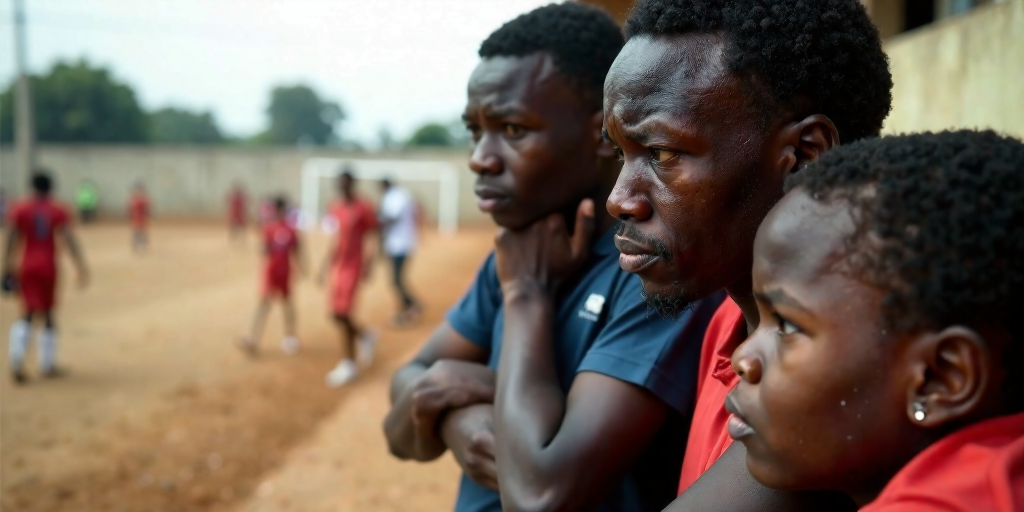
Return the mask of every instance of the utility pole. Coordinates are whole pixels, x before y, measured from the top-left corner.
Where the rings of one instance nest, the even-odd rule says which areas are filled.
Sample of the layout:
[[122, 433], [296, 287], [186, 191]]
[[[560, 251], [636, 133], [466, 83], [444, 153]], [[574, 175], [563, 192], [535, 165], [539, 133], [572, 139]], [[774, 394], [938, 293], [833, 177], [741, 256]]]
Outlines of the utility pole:
[[15, 127], [16, 179], [19, 185], [27, 181], [35, 166], [35, 132], [30, 78], [27, 69], [27, 47], [25, 27], [24, 0], [13, 0], [14, 6], [14, 26], [17, 80], [15, 95]]

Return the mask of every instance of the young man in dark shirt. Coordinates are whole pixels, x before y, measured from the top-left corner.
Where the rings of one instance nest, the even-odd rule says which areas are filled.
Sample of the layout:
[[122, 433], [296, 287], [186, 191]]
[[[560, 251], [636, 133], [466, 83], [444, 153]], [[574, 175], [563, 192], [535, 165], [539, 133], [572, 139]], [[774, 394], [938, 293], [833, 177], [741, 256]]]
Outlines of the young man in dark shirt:
[[459, 512], [512, 510], [613, 511], [661, 510], [673, 497], [682, 445], [679, 434], [691, 412], [697, 357], [704, 328], [720, 298], [700, 302], [674, 322], [652, 315], [639, 297], [640, 281], [619, 268], [611, 216], [595, 214], [595, 205], [603, 205], [621, 168], [602, 136], [601, 88], [607, 71], [623, 43], [619, 29], [610, 16], [596, 9], [571, 2], [543, 7], [507, 23], [482, 43], [481, 61], [470, 79], [464, 120], [474, 139], [470, 167], [477, 177], [479, 205], [501, 228], [495, 253], [488, 257], [471, 287], [415, 358], [395, 375], [392, 385], [393, 408], [384, 423], [391, 451], [401, 459], [432, 460], [450, 448], [465, 471], [455, 508]]

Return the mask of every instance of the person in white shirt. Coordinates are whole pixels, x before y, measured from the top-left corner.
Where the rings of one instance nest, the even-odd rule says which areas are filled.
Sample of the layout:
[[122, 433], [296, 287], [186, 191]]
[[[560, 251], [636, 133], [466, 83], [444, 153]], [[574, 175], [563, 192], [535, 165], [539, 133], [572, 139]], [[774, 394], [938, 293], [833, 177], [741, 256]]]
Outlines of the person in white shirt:
[[406, 189], [394, 185], [386, 178], [381, 181], [383, 195], [380, 208], [379, 219], [382, 231], [382, 242], [383, 252], [390, 258], [393, 269], [393, 283], [401, 301], [401, 308], [393, 323], [399, 326], [408, 326], [415, 322], [421, 310], [419, 302], [410, 293], [404, 281], [404, 270], [409, 258], [415, 250], [418, 239], [418, 228], [416, 203], [413, 197]]

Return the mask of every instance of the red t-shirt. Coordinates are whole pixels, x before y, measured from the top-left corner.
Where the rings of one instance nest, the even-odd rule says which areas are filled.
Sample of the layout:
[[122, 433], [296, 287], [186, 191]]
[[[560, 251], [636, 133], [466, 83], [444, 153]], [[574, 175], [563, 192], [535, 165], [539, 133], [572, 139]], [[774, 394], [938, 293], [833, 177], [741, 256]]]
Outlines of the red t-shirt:
[[229, 196], [229, 217], [231, 222], [237, 224], [241, 224], [245, 222], [246, 215], [245, 214], [246, 198], [245, 194], [239, 191], [234, 191]]
[[732, 443], [727, 427], [729, 414], [724, 407], [726, 395], [739, 383], [739, 378], [732, 369], [731, 358], [734, 351], [747, 337], [746, 323], [740, 309], [732, 299], [727, 297], [713, 316], [706, 331], [702, 347], [698, 376], [697, 399], [686, 448], [680, 478], [679, 494], [681, 494], [718, 460]]
[[129, 212], [131, 219], [132, 225], [137, 228], [145, 227], [149, 214], [149, 203], [148, 198], [145, 194], [137, 193], [133, 193], [129, 203]]
[[298, 241], [296, 230], [282, 220], [276, 220], [264, 226], [264, 243], [266, 254], [266, 273], [268, 277], [278, 281], [287, 281], [290, 275], [291, 264], [290, 260], [291, 254], [297, 249]]
[[17, 228], [21, 238], [24, 242], [24, 249], [21, 265], [22, 272], [28, 272], [51, 273], [56, 272], [56, 252], [55, 233], [61, 228], [68, 224], [70, 218], [67, 208], [48, 198], [35, 198], [14, 205], [10, 215], [11, 223]]
[[367, 232], [377, 229], [378, 223], [373, 207], [367, 202], [361, 199], [355, 199], [350, 202], [339, 201], [331, 208], [331, 214], [337, 222], [338, 230], [338, 241], [336, 258], [334, 262], [335, 266], [342, 268], [361, 268], [363, 261], [363, 241]]
[[905, 466], [890, 480], [876, 500], [862, 508], [859, 512], [1017, 512], [1024, 511], [1024, 413], [993, 419], [964, 428], [938, 441], [919, 454]]

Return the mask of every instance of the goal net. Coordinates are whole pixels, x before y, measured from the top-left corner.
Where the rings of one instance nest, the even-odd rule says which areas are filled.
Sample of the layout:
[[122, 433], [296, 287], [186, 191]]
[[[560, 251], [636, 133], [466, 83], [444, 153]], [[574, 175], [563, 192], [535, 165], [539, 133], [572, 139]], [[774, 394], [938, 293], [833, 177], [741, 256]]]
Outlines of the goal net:
[[386, 178], [397, 184], [406, 185], [419, 184], [419, 188], [426, 187], [431, 190], [436, 190], [436, 201], [428, 201], [427, 210], [433, 210], [430, 206], [436, 205], [436, 211], [437, 229], [442, 235], [451, 236], [457, 232], [459, 212], [459, 173], [453, 164], [441, 161], [352, 159], [315, 157], [304, 161], [301, 172], [301, 206], [302, 217], [300, 224], [304, 230], [313, 227], [324, 212], [327, 193], [336, 189], [337, 178], [345, 171], [349, 171], [356, 180], [379, 180]]

